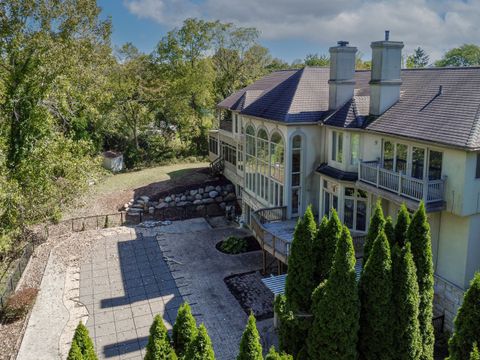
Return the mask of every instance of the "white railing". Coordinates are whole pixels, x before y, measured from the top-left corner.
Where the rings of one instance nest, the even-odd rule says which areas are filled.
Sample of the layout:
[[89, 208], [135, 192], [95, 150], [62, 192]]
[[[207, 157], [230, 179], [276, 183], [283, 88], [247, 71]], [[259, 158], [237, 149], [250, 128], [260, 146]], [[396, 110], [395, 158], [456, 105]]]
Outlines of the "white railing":
[[398, 195], [418, 201], [422, 200], [426, 203], [432, 203], [444, 200], [444, 189], [445, 179], [433, 180], [424, 180], [415, 178], [383, 168], [379, 162], [375, 161], [359, 162], [359, 180], [383, 189], [397, 193]]

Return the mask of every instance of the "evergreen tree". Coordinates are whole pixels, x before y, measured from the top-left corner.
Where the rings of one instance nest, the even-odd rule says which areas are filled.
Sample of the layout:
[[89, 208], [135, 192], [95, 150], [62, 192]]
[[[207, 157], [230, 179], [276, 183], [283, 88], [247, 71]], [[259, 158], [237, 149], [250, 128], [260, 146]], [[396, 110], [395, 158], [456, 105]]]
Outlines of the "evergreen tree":
[[295, 228], [291, 250], [288, 262], [288, 274], [285, 289], [285, 294], [290, 308], [295, 312], [302, 311], [307, 312], [310, 310], [311, 294], [315, 286], [313, 278], [314, 266], [314, 258], [312, 250], [313, 242], [316, 236], [317, 231], [317, 227], [310, 205], [306, 211], [303, 217], [299, 219]]
[[67, 360], [84, 360], [81, 350], [76, 341], [72, 341], [71, 347], [68, 355]]
[[172, 359], [176, 359], [176, 357], [172, 347], [171, 346], [170, 339], [168, 335], [167, 330], [160, 315], [156, 315], [152, 324], [150, 328], [150, 333], [147, 345], [146, 350], [145, 360]]
[[364, 248], [363, 261], [365, 265], [368, 260], [369, 254], [375, 240], [379, 234], [382, 228], [384, 228], [385, 222], [384, 216], [380, 200], [378, 200], [375, 207], [374, 211], [374, 215], [370, 218], [370, 223], [365, 242]]
[[470, 351], [473, 351], [473, 346], [480, 343], [480, 272], [477, 272], [470, 284], [469, 289], [465, 292], [463, 303], [458, 312], [454, 322], [454, 333], [449, 342], [449, 356], [448, 360], [459, 360], [468, 359]]
[[421, 360], [432, 360], [434, 348], [433, 312], [434, 282], [434, 273], [432, 255], [430, 232], [430, 227], [427, 218], [425, 207], [423, 202], [421, 202], [419, 208], [415, 213], [413, 217], [407, 232], [407, 240], [411, 245], [411, 249], [416, 268], [420, 299], [419, 312], [419, 321], [423, 347]]
[[271, 346], [268, 353], [265, 358], [265, 360], [293, 360], [293, 357], [290, 355], [283, 353], [279, 354], [275, 349], [274, 346]]
[[338, 242], [336, 249], [334, 263], [327, 281], [315, 293], [313, 297], [316, 305], [314, 309], [314, 323], [312, 327], [312, 335], [309, 340], [308, 352], [311, 359], [322, 359], [353, 360], [357, 358], [357, 347], [360, 305], [355, 270], [356, 257], [352, 239], [348, 228], [344, 225], [341, 237]]
[[391, 248], [394, 245], [395, 241], [395, 229], [393, 223], [392, 217], [390, 216], [389, 215], [386, 219], [384, 229], [385, 235], [386, 235], [389, 242]]
[[215, 358], [213, 347], [209, 336], [206, 327], [202, 323], [198, 329], [196, 337], [188, 348], [187, 353], [185, 359], [192, 360], [214, 360]]
[[186, 354], [188, 346], [193, 342], [197, 335], [197, 327], [195, 319], [191, 313], [191, 309], [188, 303], [185, 303], [180, 306], [173, 329], [172, 334], [172, 338], [175, 350], [177, 355], [181, 358]]
[[392, 250], [393, 266], [393, 303], [395, 307], [395, 320], [392, 324], [394, 333], [393, 342], [394, 340], [394, 358], [400, 360], [419, 360], [422, 353], [422, 341], [418, 316], [419, 314], [419, 293], [415, 266], [410, 248], [410, 244], [408, 242], [404, 248], [400, 249], [397, 243]]
[[472, 351], [471, 351], [469, 360], [480, 360], [480, 353], [478, 349], [477, 343], [475, 342], [473, 346]]
[[318, 228], [317, 235], [314, 241], [312, 251], [314, 258], [314, 276], [313, 276], [315, 284], [318, 284], [326, 279], [332, 265], [337, 240], [341, 231], [341, 223], [335, 211], [329, 222], [328, 217], [324, 216]]
[[69, 358], [71, 352], [73, 356], [78, 356], [78, 351], [75, 349], [73, 349], [74, 346], [78, 347], [82, 356], [82, 359], [87, 360], [97, 360], [97, 356], [96, 356], [93, 343], [89, 335], [88, 329], [84, 326], [82, 322], [79, 322], [74, 334], [72, 342], [72, 347], [69, 353]]
[[278, 336], [279, 340], [279, 348], [286, 353], [292, 354], [297, 360], [305, 345], [305, 340], [307, 337], [310, 326], [310, 324], [307, 318], [296, 317], [291, 309], [289, 307], [285, 295], [278, 295], [275, 299], [275, 311], [278, 316], [279, 320]]
[[397, 216], [397, 220], [395, 226], [395, 242], [402, 248], [405, 244], [407, 236], [407, 232], [410, 222], [410, 215], [405, 205], [406, 204], [402, 204], [399, 211]]
[[241, 339], [240, 346], [239, 354], [236, 360], [263, 360], [262, 351], [262, 347], [260, 341], [260, 337], [256, 325], [256, 321], [254, 315], [250, 314], [247, 325], [244, 331]]
[[366, 359], [383, 359], [387, 360], [392, 358], [392, 344], [393, 336], [392, 329], [394, 310], [392, 306], [392, 265], [390, 251], [390, 246], [384, 231], [382, 230], [374, 243], [368, 260], [363, 271], [360, 282], [360, 297], [361, 307], [360, 320], [359, 347], [361, 358]]
[[415, 52], [411, 55], [407, 57], [407, 68], [423, 68], [427, 66], [429, 62], [429, 56], [426, 52], [425, 50], [420, 47], [418, 47], [413, 51]]

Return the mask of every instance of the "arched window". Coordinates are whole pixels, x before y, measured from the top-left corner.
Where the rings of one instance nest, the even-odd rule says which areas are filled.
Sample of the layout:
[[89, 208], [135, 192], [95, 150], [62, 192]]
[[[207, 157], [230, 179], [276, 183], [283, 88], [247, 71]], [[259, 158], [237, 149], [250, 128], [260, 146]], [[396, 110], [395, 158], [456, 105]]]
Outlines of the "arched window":
[[275, 131], [272, 135], [270, 141], [270, 178], [271, 176], [270, 191], [269, 202], [274, 206], [283, 206], [283, 183], [284, 185], [285, 148], [283, 138], [279, 133]]
[[302, 137], [299, 135], [297, 135], [292, 138], [291, 163], [291, 207], [292, 215], [298, 215], [301, 209], [302, 177]]
[[246, 135], [245, 168], [245, 176], [246, 188], [254, 192], [256, 188], [255, 184], [256, 172], [256, 146], [255, 129], [251, 124], [246, 127]]
[[258, 183], [258, 194], [262, 199], [268, 200], [268, 195], [269, 183], [268, 179], [269, 175], [269, 146], [268, 135], [265, 129], [258, 129], [257, 138], [257, 161]]

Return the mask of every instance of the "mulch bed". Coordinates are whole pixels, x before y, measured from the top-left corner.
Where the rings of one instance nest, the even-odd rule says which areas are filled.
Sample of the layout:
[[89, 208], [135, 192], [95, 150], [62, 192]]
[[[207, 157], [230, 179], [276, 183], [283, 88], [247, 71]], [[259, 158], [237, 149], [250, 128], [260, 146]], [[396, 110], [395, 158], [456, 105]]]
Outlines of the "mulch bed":
[[[261, 250], [261, 248], [258, 242], [255, 238], [254, 236], [243, 237], [247, 242], [247, 250], [243, 252], [242, 252], [238, 254]], [[225, 240], [222, 240], [215, 245], [217, 250], [223, 253], [231, 255], [239, 255], [237, 254], [229, 254], [222, 250], [222, 245], [224, 241]]]
[[274, 294], [261, 282], [262, 276], [259, 271], [255, 271], [245, 273], [232, 275], [225, 278], [224, 281], [232, 295], [235, 297], [247, 315], [252, 311], [257, 321], [268, 319], [273, 317], [273, 310]]

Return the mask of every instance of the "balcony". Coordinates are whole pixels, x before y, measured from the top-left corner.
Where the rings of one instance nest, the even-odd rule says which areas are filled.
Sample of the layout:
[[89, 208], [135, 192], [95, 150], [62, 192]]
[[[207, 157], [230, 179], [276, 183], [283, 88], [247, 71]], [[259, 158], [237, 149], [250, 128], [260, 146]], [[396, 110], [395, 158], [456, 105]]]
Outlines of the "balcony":
[[358, 181], [364, 183], [371, 185], [379, 189], [383, 189], [390, 193], [412, 201], [417, 205], [422, 199], [427, 207], [434, 208], [438, 206], [443, 207], [444, 199], [445, 179], [433, 180], [423, 179], [419, 179], [386, 169], [377, 161], [359, 162], [359, 168]]
[[[263, 265], [264, 271], [266, 267], [266, 259], [265, 254], [268, 253], [276, 259], [284, 264], [288, 264], [288, 260], [289, 254], [297, 219], [287, 219], [287, 206], [280, 207], [264, 208], [253, 212], [251, 216], [251, 225], [253, 233], [262, 248], [264, 252]], [[357, 258], [363, 257], [363, 247], [365, 239], [365, 235], [352, 233], [353, 241]]]

